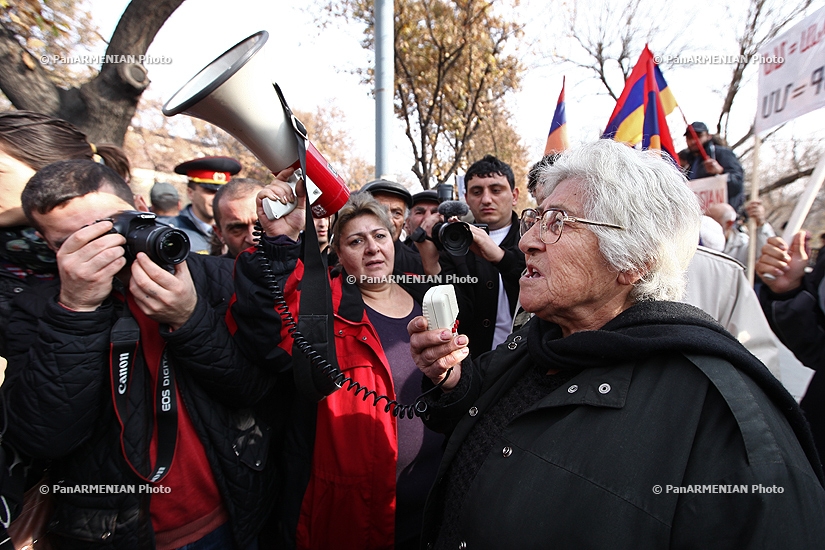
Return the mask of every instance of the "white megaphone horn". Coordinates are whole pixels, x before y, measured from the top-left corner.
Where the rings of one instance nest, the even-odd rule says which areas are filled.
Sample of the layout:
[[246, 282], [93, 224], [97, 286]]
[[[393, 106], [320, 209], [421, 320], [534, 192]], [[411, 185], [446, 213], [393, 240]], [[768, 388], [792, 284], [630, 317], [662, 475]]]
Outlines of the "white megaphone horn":
[[[275, 174], [289, 167], [300, 167], [296, 127], [304, 138], [306, 147], [307, 195], [314, 216], [318, 218], [326, 217], [338, 211], [348, 199], [349, 191], [344, 181], [306, 137], [302, 125], [294, 117], [271, 81], [266, 77], [269, 73], [264, 56], [256, 56], [268, 40], [268, 32], [260, 31], [236, 44], [201, 70], [167, 101], [162, 110], [167, 117], [181, 113], [201, 119], [221, 128], [240, 141], [270, 170]], [[286, 205], [265, 199], [264, 208], [271, 220], [294, 210], [295, 204]]]

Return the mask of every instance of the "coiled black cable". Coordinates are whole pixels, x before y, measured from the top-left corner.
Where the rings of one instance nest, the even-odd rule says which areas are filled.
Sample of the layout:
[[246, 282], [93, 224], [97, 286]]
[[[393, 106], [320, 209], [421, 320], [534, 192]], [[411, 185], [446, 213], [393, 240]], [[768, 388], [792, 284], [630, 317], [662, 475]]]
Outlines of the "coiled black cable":
[[331, 364], [313, 348], [311, 344], [300, 332], [297, 324], [288, 308], [286, 299], [277, 282], [277, 278], [270, 268], [269, 259], [263, 249], [263, 239], [265, 232], [258, 221], [255, 226], [254, 236], [256, 244], [256, 250], [255, 254], [259, 259], [263, 273], [263, 280], [274, 300], [275, 306], [296, 346], [309, 360], [313, 368], [317, 368], [332, 380], [335, 385], [348, 391], [354, 391], [354, 395], [358, 396], [363, 391], [362, 398], [365, 402], [369, 397], [373, 397], [373, 405], [377, 407], [382, 400], [387, 402], [383, 408], [387, 412], [398, 418], [411, 418], [424, 416], [427, 411], [427, 405], [424, 399], [426, 395], [440, 388], [446, 381], [452, 372], [452, 367], [447, 371], [445, 377], [439, 384], [418, 396], [413, 404], [409, 405], [402, 404], [386, 395], [381, 395], [347, 376], [337, 367]]

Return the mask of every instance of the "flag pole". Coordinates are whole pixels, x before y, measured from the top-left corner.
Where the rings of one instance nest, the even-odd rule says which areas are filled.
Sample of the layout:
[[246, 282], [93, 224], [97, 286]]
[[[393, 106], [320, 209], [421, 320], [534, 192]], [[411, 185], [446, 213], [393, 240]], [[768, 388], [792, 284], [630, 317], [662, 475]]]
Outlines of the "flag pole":
[[681, 106], [677, 105], [677, 106], [685, 124], [688, 132], [698, 145], [699, 152], [704, 162], [710, 159], [706, 152], [703, 144], [699, 142], [698, 136], [694, 128], [689, 124], [683, 111]]
[[[749, 243], [748, 250], [747, 273], [749, 284], [752, 288], [755, 281], [755, 271], [757, 236], [756, 234], [757, 230], [756, 221], [753, 216], [750, 216], [748, 222]], [[758, 133], [754, 132], [754, 145], [752, 157], [752, 168], [750, 201], [754, 201], [759, 199], [759, 173], [758, 169], [761, 140]]]

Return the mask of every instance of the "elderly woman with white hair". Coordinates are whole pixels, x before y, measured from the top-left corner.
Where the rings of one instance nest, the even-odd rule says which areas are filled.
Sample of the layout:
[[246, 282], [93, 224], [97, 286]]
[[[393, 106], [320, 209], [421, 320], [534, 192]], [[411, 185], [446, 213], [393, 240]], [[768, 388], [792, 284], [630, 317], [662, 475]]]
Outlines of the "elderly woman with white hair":
[[426, 376], [425, 385], [444, 383], [429, 401], [426, 421], [430, 427], [451, 435], [426, 510], [422, 541], [430, 548], [825, 548], [825, 493], [821, 466], [798, 406], [766, 368], [710, 317], [694, 307], [674, 302], [683, 293], [686, 268], [698, 241], [701, 211], [679, 170], [660, 158], [605, 139], [568, 152], [540, 175], [546, 198], [538, 209], [522, 213], [520, 249], [525, 252], [527, 268], [521, 280], [521, 303], [536, 316], [493, 351], [473, 362], [468, 358], [467, 337], [442, 330], [427, 331], [424, 318], [415, 318], [409, 325], [413, 358]]

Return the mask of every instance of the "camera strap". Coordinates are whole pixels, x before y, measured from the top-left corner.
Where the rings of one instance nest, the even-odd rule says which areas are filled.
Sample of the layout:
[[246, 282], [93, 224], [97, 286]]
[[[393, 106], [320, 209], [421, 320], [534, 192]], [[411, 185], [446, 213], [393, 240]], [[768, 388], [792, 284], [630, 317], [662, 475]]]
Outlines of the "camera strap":
[[[116, 322], [110, 333], [110, 357], [111, 385], [114, 408], [120, 427], [120, 442], [123, 456], [129, 466], [138, 477], [147, 482], [155, 483], [163, 479], [169, 471], [173, 460], [177, 441], [178, 423], [177, 391], [174, 370], [169, 363], [165, 346], [160, 356], [160, 361], [154, 386], [154, 405], [153, 410], [157, 433], [157, 453], [155, 466], [149, 476], [142, 475], [129, 456], [125, 439], [125, 432], [139, 419], [135, 418], [135, 409], [129, 403], [131, 392], [135, 391], [142, 392], [137, 398], [142, 399], [145, 380], [144, 374], [148, 372], [148, 365], [139, 373], [135, 368], [136, 359], [140, 349], [140, 327], [137, 320], [129, 312], [129, 298], [123, 303], [125, 313]], [[141, 427], [137, 425], [138, 434], [142, 433]]]

